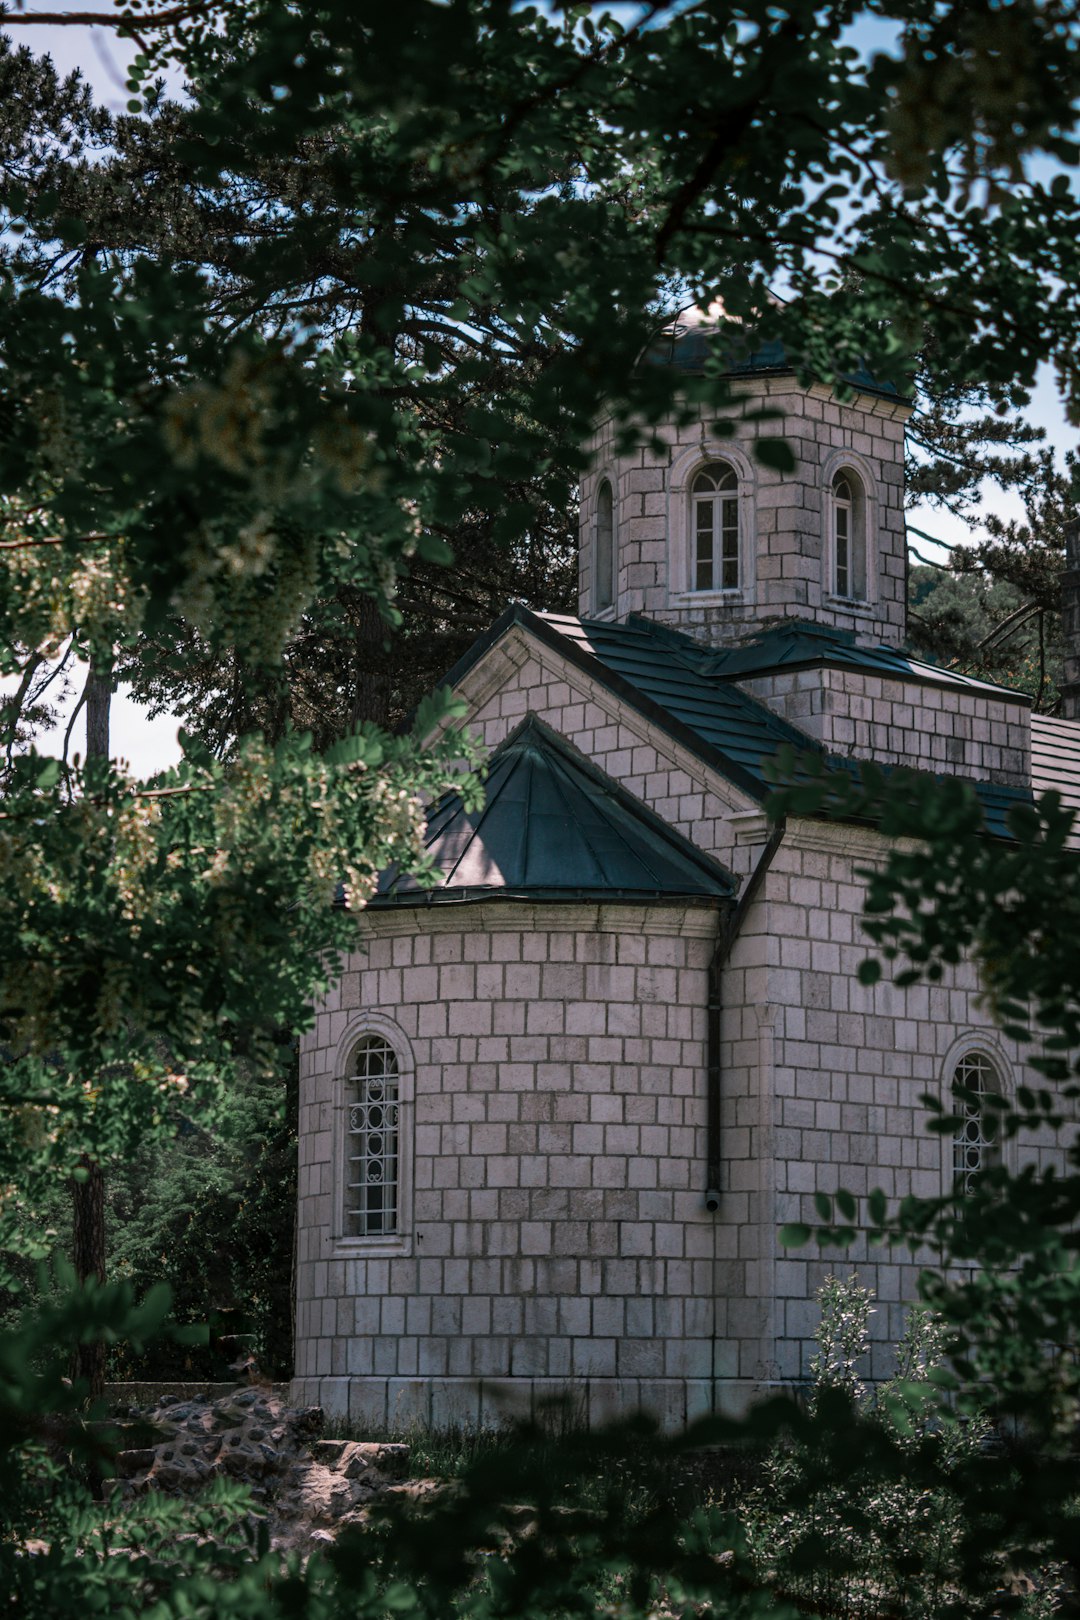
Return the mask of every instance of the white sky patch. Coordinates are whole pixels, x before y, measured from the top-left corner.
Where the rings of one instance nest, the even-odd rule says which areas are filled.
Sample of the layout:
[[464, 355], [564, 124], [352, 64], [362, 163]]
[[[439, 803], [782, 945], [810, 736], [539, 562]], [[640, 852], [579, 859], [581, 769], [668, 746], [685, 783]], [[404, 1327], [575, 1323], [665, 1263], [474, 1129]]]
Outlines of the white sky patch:
[[[107, 26], [39, 24], [14, 19], [9, 7], [9, 14], [0, 20], [0, 25], [16, 45], [23, 45], [39, 56], [50, 56], [62, 79], [78, 70], [93, 89], [96, 101], [111, 113], [125, 113], [130, 95], [125, 83], [128, 71], [140, 48], [133, 39], [118, 37], [116, 29]], [[90, 13], [115, 17], [118, 8], [109, 0], [56, 0], [52, 3], [25, 6], [14, 16], [32, 18], [35, 11], [55, 13]], [[180, 75], [174, 70], [165, 74], [170, 95], [179, 96], [181, 89]]]
[[[182, 756], [178, 736], [179, 722], [174, 716], [164, 715], [151, 719], [146, 708], [133, 700], [128, 687], [121, 687], [113, 696], [110, 708], [110, 756], [124, 762], [130, 774], [137, 779], [145, 779], [178, 764]], [[65, 735], [73, 712], [85, 686], [87, 665], [77, 661], [70, 666], [66, 689], [58, 679], [46, 692], [43, 701], [56, 711], [54, 728], [39, 731], [32, 740], [38, 753], [59, 757], [63, 754]], [[86, 753], [85, 708], [76, 716], [68, 747], [69, 760]], [[15, 692], [20, 684], [17, 677], [0, 678], [0, 692], [6, 696]]]

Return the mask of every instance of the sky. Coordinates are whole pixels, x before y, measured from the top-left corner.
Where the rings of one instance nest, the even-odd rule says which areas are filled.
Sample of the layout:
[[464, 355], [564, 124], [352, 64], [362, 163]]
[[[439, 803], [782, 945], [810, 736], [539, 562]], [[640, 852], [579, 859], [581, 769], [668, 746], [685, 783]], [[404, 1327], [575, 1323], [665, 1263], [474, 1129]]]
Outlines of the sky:
[[[122, 111], [129, 96], [124, 84], [125, 68], [136, 52], [135, 43], [118, 40], [111, 30], [96, 27], [17, 24], [10, 28], [11, 36], [38, 53], [49, 53], [62, 76], [78, 68], [91, 84], [98, 100], [111, 110]], [[180, 758], [176, 721], [165, 715], [152, 722], [121, 688], [114, 700], [112, 716], [113, 753], [127, 760], [136, 775], [147, 775], [172, 765]], [[1059, 452], [1080, 446], [1080, 431], [1067, 425], [1049, 368], [1043, 368], [1027, 417], [1046, 431], [1048, 440]], [[970, 540], [970, 532], [961, 521], [933, 509], [915, 507], [909, 515], [913, 524], [950, 545]], [[112, 13], [111, 0], [44, 0], [18, 4], [11, 9], [31, 17], [35, 11]], [[852, 43], [863, 51], [888, 50], [895, 37], [893, 26], [878, 19], [863, 19], [852, 30]], [[986, 484], [983, 493], [984, 508], [1006, 519], [1023, 517], [1019, 501]], [[948, 554], [919, 539], [919, 550], [930, 559], [945, 561]], [[39, 740], [42, 751], [60, 751], [60, 736]]]

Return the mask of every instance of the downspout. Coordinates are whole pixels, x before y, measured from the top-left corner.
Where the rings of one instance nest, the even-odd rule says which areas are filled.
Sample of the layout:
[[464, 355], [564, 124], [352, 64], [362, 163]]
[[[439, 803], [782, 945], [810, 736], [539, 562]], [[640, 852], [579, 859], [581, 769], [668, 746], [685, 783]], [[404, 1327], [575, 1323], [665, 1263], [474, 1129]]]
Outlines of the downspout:
[[747, 914], [757, 895], [783, 839], [787, 822], [780, 820], [771, 834], [735, 908], [721, 912], [717, 941], [708, 972], [707, 1037], [707, 1156], [705, 1208], [714, 1213], [719, 1209], [721, 1198], [721, 1026], [723, 1007], [723, 972]]
[[1080, 719], [1080, 519], [1070, 519], [1065, 525], [1065, 566], [1061, 577], [1062, 627], [1064, 646], [1064, 668], [1061, 686], [1061, 716], [1071, 720]]

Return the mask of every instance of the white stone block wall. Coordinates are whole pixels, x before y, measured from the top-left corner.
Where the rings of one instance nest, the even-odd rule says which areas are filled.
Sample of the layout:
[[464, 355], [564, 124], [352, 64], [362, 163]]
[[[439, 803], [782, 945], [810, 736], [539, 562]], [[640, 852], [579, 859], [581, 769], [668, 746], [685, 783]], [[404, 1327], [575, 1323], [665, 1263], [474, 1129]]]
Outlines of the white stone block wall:
[[[991, 1028], [967, 968], [936, 987], [860, 986], [862, 882], [856, 869], [881, 855], [873, 834], [801, 822], [791, 825], [724, 972], [721, 1210], [705, 1211], [705, 992], [717, 915], [710, 909], [486, 905], [370, 913], [361, 923], [365, 942], [303, 1043], [297, 1394], [371, 1427], [491, 1421], [565, 1391], [589, 1420], [644, 1405], [674, 1427], [706, 1409], [737, 1409], [756, 1394], [806, 1380], [817, 1318], [813, 1294], [827, 1274], [851, 1269], [877, 1293], [871, 1375], [885, 1377], [922, 1258], [856, 1246], [850, 1253], [781, 1250], [777, 1230], [787, 1220], [816, 1222], [815, 1191], [934, 1195], [949, 1185], [949, 1147], [927, 1131], [922, 1091], [947, 1098], [958, 1038], [975, 1035], [1013, 1086], [1023, 1075], [1020, 1052]], [[396, 1250], [334, 1238], [335, 1106], [351, 1036], [373, 1010], [400, 1030], [413, 1058], [414, 1094], [405, 1122], [413, 1190]], [[1008, 1150], [1043, 1165], [1061, 1160], [1048, 1142], [1026, 1142]]]
[[[771, 1373], [785, 1383], [806, 1379], [817, 1317], [813, 1296], [826, 1275], [856, 1272], [877, 1294], [870, 1375], [879, 1379], [892, 1373], [891, 1349], [902, 1332], [905, 1306], [916, 1297], [917, 1270], [931, 1257], [856, 1245], [848, 1251], [780, 1250], [766, 1236], [788, 1220], [819, 1224], [812, 1194], [845, 1188], [857, 1197], [864, 1220], [866, 1194], [879, 1186], [892, 1201], [910, 1194], [934, 1198], [950, 1187], [952, 1141], [930, 1133], [922, 1093], [937, 1095], [948, 1108], [957, 1055], [965, 1041], [987, 1052], [1009, 1089], [1039, 1082], [1025, 1066], [1023, 1050], [999, 1034], [980, 1001], [974, 969], [964, 964], [938, 985], [862, 987], [857, 966], [870, 952], [860, 924], [865, 883], [858, 872], [882, 859], [883, 843], [869, 831], [797, 821], [789, 827], [725, 976], [726, 1045], [723, 1051], [725, 1140], [741, 1120], [759, 1123], [752, 1160], [725, 1164], [727, 1177], [756, 1176], [764, 1262], [760, 1293], [776, 1300], [767, 1331], [774, 1339]], [[1006, 1144], [1009, 1163], [1064, 1166], [1060, 1145], [1049, 1133]]]
[[739, 684], [834, 753], [872, 759], [877, 763], [907, 765], [930, 772], [1027, 787], [1031, 781], [1031, 718], [1029, 701], [1021, 694], [998, 695], [889, 678], [849, 670], [822, 668], [773, 673], [744, 679]]
[[[509, 1401], [524, 1411], [557, 1388], [575, 1388], [591, 1414], [644, 1403], [678, 1424], [713, 1404], [715, 1378], [735, 1373], [739, 1356], [726, 1310], [746, 1297], [745, 1264], [735, 1255], [716, 1258], [716, 1220], [705, 1208], [705, 980], [719, 921], [715, 907], [525, 906], [497, 903], [368, 914], [363, 920], [364, 955], [357, 954], [302, 1047], [297, 1376], [301, 1394], [371, 1425], [481, 1419], [484, 1402]], [[411, 1053], [414, 1091], [401, 1128], [411, 1159], [412, 1199], [397, 1246], [334, 1236], [335, 1155], [345, 1150], [335, 1120], [349, 1045], [370, 1009], [397, 1026]]]
[[[908, 406], [865, 394], [842, 405], [822, 386], [803, 391], [792, 377], [739, 380], [732, 438], [710, 439], [703, 422], [683, 427], [661, 422], [656, 433], [665, 446], [616, 454], [612, 421], [600, 421], [590, 446], [591, 468], [582, 481], [579, 610], [583, 617], [594, 616], [593, 548], [597, 486], [610, 479], [615, 499], [616, 597], [609, 616], [619, 619], [638, 611], [718, 646], [742, 638], [770, 616], [799, 617], [853, 630], [861, 641], [900, 644], [906, 629], [906, 545], [903, 509], [903, 435]], [[732, 460], [740, 473], [748, 535], [741, 592], [723, 597], [687, 591], [689, 501], [685, 481], [692, 467], [712, 458]], [[869, 495], [868, 602], [859, 605], [834, 597], [828, 573], [824, 532], [825, 499], [833, 471], [840, 461], [859, 472]], [[753, 461], [754, 439], [783, 436], [798, 458], [795, 472], [782, 475]], [[760, 422], [741, 421], [742, 411], [763, 407], [783, 411], [782, 419]]]

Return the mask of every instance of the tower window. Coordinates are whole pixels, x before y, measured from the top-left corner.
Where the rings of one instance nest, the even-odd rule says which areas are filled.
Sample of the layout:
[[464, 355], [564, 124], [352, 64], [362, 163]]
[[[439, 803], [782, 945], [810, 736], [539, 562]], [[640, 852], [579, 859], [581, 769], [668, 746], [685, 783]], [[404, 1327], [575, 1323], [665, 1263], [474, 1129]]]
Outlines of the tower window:
[[600, 484], [597, 494], [595, 556], [595, 607], [599, 611], [609, 607], [614, 603], [614, 523], [612, 486], [605, 480]]
[[351, 1093], [346, 1109], [347, 1127], [345, 1134], [345, 1235], [352, 1237], [371, 1237], [397, 1233], [399, 1221], [399, 1075], [396, 1054], [387, 1041], [377, 1036], [367, 1036], [356, 1049], [352, 1062]]
[[693, 522], [692, 589], [699, 591], [737, 590], [740, 586], [738, 479], [734, 469], [725, 463], [712, 463], [701, 469], [693, 479], [691, 496]]
[[865, 503], [861, 487], [854, 475], [845, 469], [837, 473], [832, 483], [832, 510], [834, 553], [834, 587], [836, 596], [857, 601], [866, 600], [866, 558]]
[[969, 1193], [980, 1174], [996, 1161], [999, 1149], [996, 1114], [987, 1108], [986, 1098], [1000, 1094], [1000, 1082], [995, 1067], [983, 1053], [974, 1050], [961, 1058], [954, 1071], [952, 1085], [968, 1095], [955, 1097], [955, 1112], [964, 1121], [953, 1140], [953, 1178], [955, 1192]]

